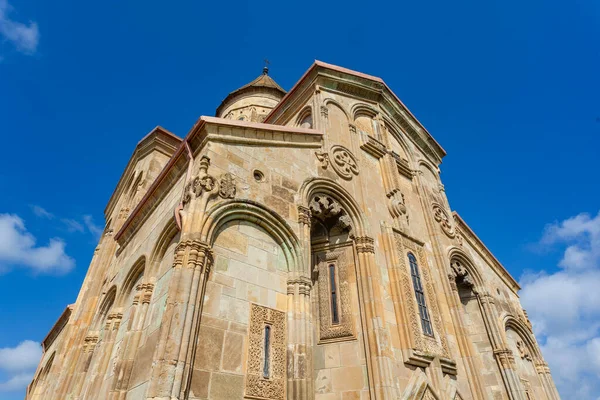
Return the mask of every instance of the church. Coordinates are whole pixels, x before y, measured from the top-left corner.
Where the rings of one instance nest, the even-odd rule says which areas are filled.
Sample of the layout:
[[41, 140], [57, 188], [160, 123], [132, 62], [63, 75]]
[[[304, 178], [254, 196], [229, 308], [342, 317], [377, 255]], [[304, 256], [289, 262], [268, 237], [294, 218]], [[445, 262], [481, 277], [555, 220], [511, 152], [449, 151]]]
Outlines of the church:
[[518, 295], [519, 285], [449, 203], [439, 174], [445, 151], [381, 78], [316, 61], [287, 93], [272, 79], [267, 68], [254, 80], [229, 94], [217, 108], [215, 117], [201, 116], [183, 139], [159, 126], [139, 141], [105, 209], [106, 225], [75, 303], [67, 306], [42, 343], [44, 353], [25, 397], [32, 400], [97, 399], [125, 400], [224, 399], [305, 400], [559, 400], [559, 395]]

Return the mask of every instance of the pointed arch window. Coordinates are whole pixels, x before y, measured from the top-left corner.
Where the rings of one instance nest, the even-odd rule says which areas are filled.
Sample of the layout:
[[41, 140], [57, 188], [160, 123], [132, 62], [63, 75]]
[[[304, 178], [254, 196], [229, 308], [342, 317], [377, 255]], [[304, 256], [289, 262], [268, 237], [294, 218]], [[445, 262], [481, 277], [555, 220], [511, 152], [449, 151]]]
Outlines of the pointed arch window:
[[410, 266], [412, 280], [419, 311], [421, 321], [422, 329], [425, 335], [433, 336], [433, 332], [430, 318], [426, 303], [425, 296], [422, 284], [418, 264], [416, 258], [413, 253], [408, 253], [408, 258]]

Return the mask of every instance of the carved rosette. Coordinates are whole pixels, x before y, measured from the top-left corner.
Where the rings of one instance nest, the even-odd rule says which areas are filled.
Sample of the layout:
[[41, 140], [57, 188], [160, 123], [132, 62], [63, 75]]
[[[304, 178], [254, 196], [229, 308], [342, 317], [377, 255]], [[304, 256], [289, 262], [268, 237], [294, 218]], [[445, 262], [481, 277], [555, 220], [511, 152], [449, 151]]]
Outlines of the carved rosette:
[[[284, 312], [261, 306], [252, 303], [250, 312], [249, 341], [247, 363], [247, 373], [245, 389], [245, 397], [260, 399], [268, 399], [281, 400], [285, 399], [286, 387], [286, 316]], [[264, 348], [265, 339], [264, 334], [267, 325], [271, 327], [270, 350], [269, 355], [270, 375], [266, 379], [263, 374], [263, 364], [265, 355]]]
[[336, 145], [331, 147], [330, 151], [331, 153], [331, 163], [334, 170], [343, 178], [348, 180], [359, 173], [357, 161], [354, 155], [346, 148], [342, 146]]
[[326, 170], [331, 165], [333, 170], [342, 178], [348, 180], [359, 174], [359, 172], [357, 160], [350, 150], [342, 146], [336, 145], [331, 147], [330, 152], [315, 153], [317, 159], [321, 162], [321, 166]]
[[453, 238], [455, 234], [452, 224], [448, 215], [444, 209], [438, 204], [433, 204], [433, 208], [434, 218], [440, 225], [443, 231], [448, 237]]

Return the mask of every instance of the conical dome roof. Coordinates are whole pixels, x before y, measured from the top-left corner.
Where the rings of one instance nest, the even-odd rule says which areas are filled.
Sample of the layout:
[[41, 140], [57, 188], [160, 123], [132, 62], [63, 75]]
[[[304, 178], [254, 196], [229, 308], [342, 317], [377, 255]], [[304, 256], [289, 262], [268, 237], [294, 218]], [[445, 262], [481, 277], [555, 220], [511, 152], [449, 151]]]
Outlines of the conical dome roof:
[[[241, 117], [247, 115], [245, 108], [254, 107], [255, 113], [257, 106], [266, 116], [266, 110], [270, 111], [283, 97], [287, 92], [273, 80], [268, 74], [268, 68], [265, 67], [262, 74], [249, 83], [230, 93], [222, 102], [216, 111], [216, 116], [235, 119], [242, 119]], [[258, 111], [259, 115], [262, 112]]]

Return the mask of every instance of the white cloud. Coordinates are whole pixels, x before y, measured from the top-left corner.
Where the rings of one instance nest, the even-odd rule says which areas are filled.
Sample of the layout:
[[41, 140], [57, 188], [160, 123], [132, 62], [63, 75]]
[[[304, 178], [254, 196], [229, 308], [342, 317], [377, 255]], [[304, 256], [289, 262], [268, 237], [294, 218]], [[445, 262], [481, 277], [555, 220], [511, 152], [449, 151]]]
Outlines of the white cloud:
[[48, 246], [36, 246], [36, 239], [25, 227], [23, 220], [16, 215], [10, 214], [0, 214], [0, 270], [10, 265], [20, 265], [28, 267], [37, 272], [46, 273], [65, 273], [71, 270], [75, 264], [75, 261], [65, 253], [65, 242], [57, 238], [50, 239]]
[[102, 227], [95, 224], [91, 215], [84, 215], [83, 218], [85, 224], [90, 232], [98, 239], [101, 237], [103, 231]]
[[71, 219], [61, 219], [61, 220], [65, 225], [69, 233], [70, 232], [78, 232], [83, 233], [85, 229], [83, 225], [79, 222], [75, 220]]
[[37, 24], [34, 22], [30, 22], [26, 24], [12, 20], [8, 15], [12, 10], [13, 8], [9, 5], [7, 0], [0, 0], [0, 34], [7, 40], [13, 43], [19, 51], [25, 54], [34, 54], [37, 48], [39, 40], [39, 32]]
[[24, 371], [36, 368], [42, 355], [42, 350], [40, 344], [37, 342], [29, 340], [25, 340], [15, 347], [11, 348], [0, 348], [0, 369], [13, 372]]
[[0, 370], [4, 371], [8, 374], [8, 378], [5, 382], [0, 382], [0, 392], [5, 392], [21, 390], [25, 388], [31, 381], [42, 354], [42, 350], [39, 343], [30, 340], [26, 340], [12, 348], [0, 348]]
[[556, 383], [563, 398], [575, 398], [583, 400], [598, 400], [597, 394], [600, 393], [600, 213], [594, 217], [583, 213], [574, 217], [546, 226], [540, 245], [546, 247], [560, 247], [564, 252], [562, 258], [558, 262], [559, 270], [551, 275], [545, 272], [525, 273], [521, 279], [522, 288], [521, 300], [527, 310]]
[[34, 214], [38, 217], [48, 219], [53, 219], [54, 215], [42, 207], [37, 205], [31, 205], [32, 210]]

